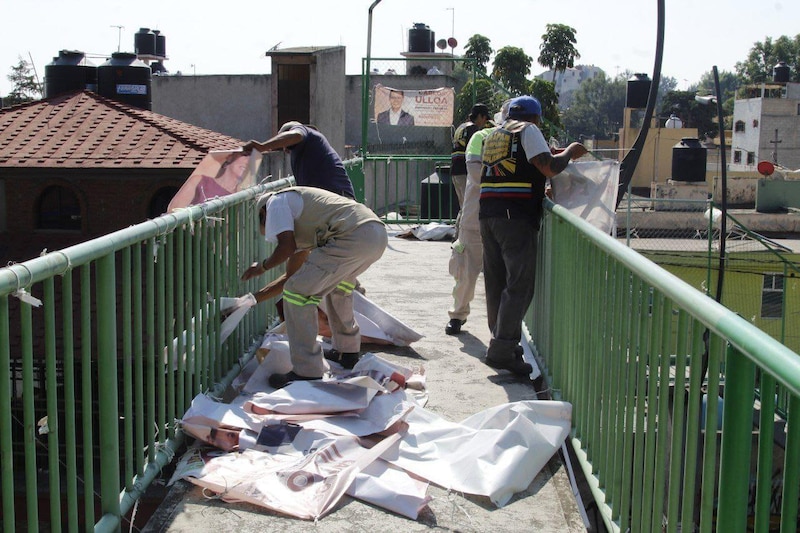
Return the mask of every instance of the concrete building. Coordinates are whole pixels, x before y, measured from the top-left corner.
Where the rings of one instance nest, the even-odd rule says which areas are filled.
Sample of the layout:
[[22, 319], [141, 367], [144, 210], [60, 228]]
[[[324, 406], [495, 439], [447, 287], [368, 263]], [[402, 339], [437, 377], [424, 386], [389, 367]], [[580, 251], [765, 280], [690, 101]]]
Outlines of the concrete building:
[[786, 82], [773, 82], [744, 88], [744, 97], [736, 100], [734, 106], [732, 148], [729, 162], [733, 170], [754, 170], [759, 161], [769, 161], [790, 169], [800, 169], [800, 83]]
[[162, 214], [171, 198], [211, 148], [228, 149], [241, 146], [240, 140], [102, 97], [91, 91], [79, 91], [0, 110], [0, 259], [4, 265], [9, 261], [23, 261], [39, 255], [42, 249], [61, 249]]
[[324, 133], [333, 147], [340, 153], [345, 153], [345, 123], [341, 118], [346, 115], [345, 47], [341, 46], [327, 47], [303, 47], [282, 49], [267, 52], [272, 62], [272, 74], [181, 76], [153, 76], [153, 111], [241, 139], [265, 140], [275, 134], [281, 124], [291, 120], [314, 124]]
[[[593, 65], [577, 65], [572, 68], [568, 68], [564, 71], [558, 71], [555, 75], [555, 89], [559, 96], [559, 107], [562, 109], [567, 108], [571, 104], [574, 93], [579, 89], [581, 84], [604, 73], [602, 69]], [[553, 81], [553, 70], [548, 70], [535, 77], [549, 82]]]
[[[220, 75], [189, 76], [185, 75], [154, 76], [152, 82], [153, 111], [205, 128], [238, 138], [263, 140], [273, 136], [284, 122], [291, 120], [314, 124], [323, 132], [337, 152], [345, 158], [351, 157], [363, 143], [362, 134], [363, 75], [345, 75], [345, 47], [338, 46], [289, 48], [267, 52], [272, 60], [272, 74]], [[447, 54], [406, 54], [407, 58], [394, 61], [391, 65], [397, 67], [397, 74], [372, 73], [369, 78], [371, 101], [374, 97], [374, 87], [378, 84], [404, 90], [418, 90], [453, 87], [457, 95], [464, 82], [446, 74], [452, 67], [451, 63], [443, 62], [438, 66], [446, 73], [435, 75], [402, 73], [433, 60], [429, 56], [440, 57]], [[449, 151], [452, 133], [451, 128], [416, 128], [378, 131], [373, 120], [368, 123], [367, 149], [379, 153], [409, 146], [437, 146]]]

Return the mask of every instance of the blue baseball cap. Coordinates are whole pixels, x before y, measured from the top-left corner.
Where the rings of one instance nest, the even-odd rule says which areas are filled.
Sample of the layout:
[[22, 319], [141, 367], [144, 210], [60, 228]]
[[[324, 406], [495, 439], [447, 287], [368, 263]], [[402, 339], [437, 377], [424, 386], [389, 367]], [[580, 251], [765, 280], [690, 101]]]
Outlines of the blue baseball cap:
[[542, 110], [540, 103], [536, 98], [528, 95], [524, 95], [513, 99], [510, 104], [508, 110], [508, 118], [519, 119], [531, 115], [537, 115], [541, 116]]

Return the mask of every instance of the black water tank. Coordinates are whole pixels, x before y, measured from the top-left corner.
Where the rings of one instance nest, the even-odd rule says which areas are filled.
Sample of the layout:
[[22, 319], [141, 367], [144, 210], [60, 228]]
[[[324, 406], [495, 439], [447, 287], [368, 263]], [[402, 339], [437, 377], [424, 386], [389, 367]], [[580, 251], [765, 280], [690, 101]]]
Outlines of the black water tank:
[[134, 45], [135, 53], [140, 56], [156, 56], [156, 33], [151, 32], [149, 28], [140, 28], [134, 36]]
[[151, 83], [152, 79], [151, 68], [143, 62], [138, 60], [136, 54], [130, 53], [118, 52], [112, 54], [112, 58], [98, 67], [98, 91], [100, 95], [133, 106], [148, 110], [152, 110]]
[[412, 28], [408, 30], [408, 52], [426, 53], [434, 51], [435, 42], [433, 33], [427, 25], [423, 23], [415, 23]]
[[166, 51], [165, 36], [161, 34], [160, 30], [152, 30], [155, 35], [156, 42], [155, 43], [155, 55], [161, 58], [166, 58]]
[[635, 73], [627, 82], [626, 105], [627, 108], [646, 108], [649, 94], [651, 81], [647, 75], [643, 73]]
[[87, 90], [97, 91], [97, 67], [85, 59], [85, 53], [78, 51], [61, 50], [58, 56], [53, 58], [53, 62], [45, 66], [44, 89], [44, 97], [49, 98], [61, 94], [78, 90]]
[[698, 138], [685, 137], [677, 144], [673, 147], [671, 176], [673, 181], [690, 182], [701, 182], [705, 181], [706, 173], [707, 149], [700, 142]]
[[783, 61], [781, 61], [773, 67], [773, 81], [785, 83], [790, 81], [790, 67]]
[[150, 64], [150, 68], [153, 75], [164, 75], [168, 74], [168, 72], [162, 61], [155, 61]]

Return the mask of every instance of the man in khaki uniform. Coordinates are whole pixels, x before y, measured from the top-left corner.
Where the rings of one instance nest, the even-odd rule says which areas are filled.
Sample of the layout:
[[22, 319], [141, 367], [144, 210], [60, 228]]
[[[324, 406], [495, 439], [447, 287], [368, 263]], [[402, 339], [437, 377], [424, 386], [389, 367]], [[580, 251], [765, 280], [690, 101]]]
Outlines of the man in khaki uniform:
[[272, 387], [280, 388], [292, 381], [320, 379], [324, 372], [323, 349], [317, 341], [318, 330], [317, 307], [324, 297], [332, 335], [333, 349], [354, 364], [360, 349], [360, 332], [354, 317], [352, 292], [355, 287], [357, 277], [382, 256], [388, 241], [385, 226], [369, 208], [355, 201], [321, 189], [309, 187], [293, 187], [278, 192], [265, 194], [257, 201], [262, 231], [266, 240], [278, 244], [269, 258], [252, 264], [242, 275], [242, 280], [253, 278], [283, 263], [298, 251], [310, 250], [308, 258], [298, 271], [286, 280], [283, 290], [284, 312], [293, 368], [288, 374], [273, 374], [268, 381]]

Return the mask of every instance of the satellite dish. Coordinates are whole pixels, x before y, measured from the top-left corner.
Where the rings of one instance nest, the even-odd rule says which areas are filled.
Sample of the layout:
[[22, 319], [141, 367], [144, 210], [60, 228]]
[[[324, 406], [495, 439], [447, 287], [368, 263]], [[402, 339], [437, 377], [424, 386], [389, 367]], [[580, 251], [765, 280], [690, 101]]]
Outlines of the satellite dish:
[[456, 39], [454, 37], [450, 37], [447, 41], [447, 45], [451, 47], [451, 48], [455, 48], [456, 47], [458, 43]]
[[441, 39], [437, 41], [436, 45], [439, 49], [444, 50], [447, 46], [447, 42], [445, 39]]
[[770, 176], [775, 172], [775, 168], [773, 164], [768, 161], [763, 160], [758, 163], [757, 168], [758, 172], [766, 177]]

